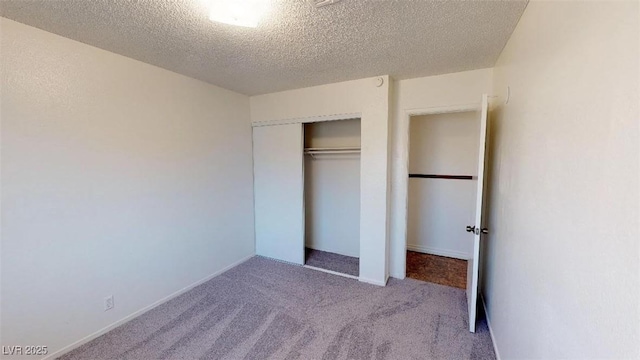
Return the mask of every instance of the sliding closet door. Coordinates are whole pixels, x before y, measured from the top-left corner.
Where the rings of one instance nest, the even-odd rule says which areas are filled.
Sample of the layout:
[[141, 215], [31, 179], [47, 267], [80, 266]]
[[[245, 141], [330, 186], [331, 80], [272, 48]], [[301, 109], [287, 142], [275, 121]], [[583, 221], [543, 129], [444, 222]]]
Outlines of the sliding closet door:
[[304, 264], [304, 231], [303, 162], [303, 129], [302, 124], [289, 124], [283, 125], [253, 127], [254, 186], [255, 209], [256, 253], [262, 256], [298, 264]]

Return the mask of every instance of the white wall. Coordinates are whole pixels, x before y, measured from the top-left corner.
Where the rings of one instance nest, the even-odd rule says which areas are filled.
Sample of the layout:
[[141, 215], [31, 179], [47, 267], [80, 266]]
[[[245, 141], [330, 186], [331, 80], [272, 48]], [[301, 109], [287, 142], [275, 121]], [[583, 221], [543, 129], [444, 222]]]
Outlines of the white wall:
[[375, 78], [362, 79], [250, 97], [252, 122], [266, 122], [290, 119], [297, 121], [302, 118], [360, 113], [361, 121], [361, 154], [360, 239], [360, 280], [377, 284], [385, 284], [388, 276], [387, 261], [387, 213], [389, 120], [389, 76], [383, 76], [384, 84], [377, 88]]
[[390, 275], [397, 278], [404, 278], [406, 273], [406, 252], [407, 220], [407, 208], [409, 131], [409, 122], [405, 115], [408, 110], [432, 108], [456, 105], [473, 104], [480, 104], [482, 94], [492, 92], [492, 68], [450, 74], [397, 81], [393, 83], [391, 146], [391, 180], [393, 185], [391, 189], [390, 216]]
[[[360, 154], [320, 154], [315, 156], [305, 155], [305, 206], [306, 210], [305, 235], [306, 247], [359, 258], [360, 244]], [[360, 119], [355, 119], [340, 121], [328, 121], [305, 124], [305, 147], [314, 148], [343, 147], [360, 147]]]
[[[473, 258], [473, 236], [465, 231], [465, 226], [475, 223], [475, 209], [477, 180], [410, 178], [409, 183], [407, 248], [410, 250], [463, 259]], [[410, 121], [409, 162], [409, 174], [466, 175], [477, 177], [479, 141], [479, 117], [477, 112], [458, 112], [460, 113], [438, 114], [412, 117]]]
[[[252, 187], [251, 133], [248, 97], [5, 19], [1, 19], [1, 60], [2, 242], [2, 345], [47, 345], [50, 354], [127, 316], [254, 253]], [[103, 312], [103, 298], [112, 293], [115, 298], [115, 309]]]
[[[495, 93], [500, 95], [494, 112], [491, 150], [493, 154], [489, 230], [486, 245], [484, 295], [498, 350], [503, 359], [636, 359], [640, 357], [640, 313], [639, 144], [639, 11], [638, 2], [533, 2], [529, 5], [500, 57], [495, 70]], [[509, 104], [504, 104], [507, 85], [511, 88]]]

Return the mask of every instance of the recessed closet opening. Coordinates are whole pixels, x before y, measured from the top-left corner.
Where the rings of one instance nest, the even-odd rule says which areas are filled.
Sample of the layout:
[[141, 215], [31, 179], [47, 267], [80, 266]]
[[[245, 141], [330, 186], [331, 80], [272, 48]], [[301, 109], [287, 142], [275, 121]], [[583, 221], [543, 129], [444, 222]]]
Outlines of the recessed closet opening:
[[409, 167], [407, 233], [407, 277], [454, 287], [465, 288], [467, 284], [467, 261], [473, 258], [474, 249], [473, 237], [466, 231], [466, 226], [475, 222], [480, 123], [476, 111], [410, 116], [409, 141]]
[[360, 119], [317, 122], [304, 124], [304, 192], [305, 214], [305, 266], [355, 278], [359, 277], [360, 231], [360, 165], [361, 123]]

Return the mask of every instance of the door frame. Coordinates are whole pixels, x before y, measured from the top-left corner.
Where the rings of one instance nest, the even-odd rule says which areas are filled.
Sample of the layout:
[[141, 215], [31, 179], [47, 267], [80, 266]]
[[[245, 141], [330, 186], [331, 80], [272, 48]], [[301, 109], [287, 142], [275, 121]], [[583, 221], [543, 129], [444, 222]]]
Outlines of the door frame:
[[309, 123], [331, 121], [349, 120], [358, 119], [362, 119], [362, 112], [357, 112], [355, 113], [344, 113], [328, 115], [322, 115], [303, 117], [295, 118], [281, 119], [266, 121], [256, 122], [252, 122], [251, 126], [256, 127], [276, 125], [281, 125], [297, 123], [303, 123], [301, 124]]
[[402, 248], [404, 252], [401, 258], [401, 263], [403, 278], [406, 276], [406, 255], [408, 239], [408, 187], [409, 165], [410, 136], [411, 118], [417, 116], [469, 112], [475, 112], [480, 110], [481, 103], [467, 103], [467, 104], [409, 109], [404, 111], [403, 119], [406, 126], [404, 135], [406, 140], [403, 146], [403, 150], [399, 157], [398, 162], [404, 166], [403, 173], [403, 180], [397, 184], [398, 192], [401, 196], [401, 204], [403, 204], [398, 215], [400, 218], [399, 224], [401, 222], [403, 234], [401, 238], [402, 244]]

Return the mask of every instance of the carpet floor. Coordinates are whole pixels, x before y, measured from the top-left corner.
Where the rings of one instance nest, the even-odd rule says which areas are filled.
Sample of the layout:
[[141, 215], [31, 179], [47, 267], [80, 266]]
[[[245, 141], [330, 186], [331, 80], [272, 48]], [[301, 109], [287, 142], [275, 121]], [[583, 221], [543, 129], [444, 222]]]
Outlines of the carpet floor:
[[406, 276], [415, 279], [438, 284], [443, 285], [466, 289], [467, 261], [458, 259], [428, 254], [411, 251], [407, 251]]
[[491, 339], [485, 322], [481, 321], [475, 334], [468, 332], [466, 296], [463, 290], [410, 279], [401, 280], [391, 279], [386, 287], [364, 284], [355, 280], [254, 256], [246, 262], [61, 357], [65, 360], [88, 359], [302, 359], [363, 359], [379, 360], [430, 359], [495, 359]]
[[306, 258], [305, 265], [316, 267], [337, 272], [355, 276], [359, 276], [359, 259], [355, 257], [351, 257], [333, 253], [306, 248]]

